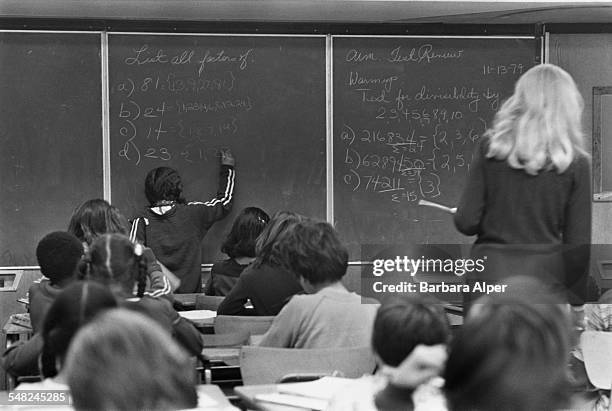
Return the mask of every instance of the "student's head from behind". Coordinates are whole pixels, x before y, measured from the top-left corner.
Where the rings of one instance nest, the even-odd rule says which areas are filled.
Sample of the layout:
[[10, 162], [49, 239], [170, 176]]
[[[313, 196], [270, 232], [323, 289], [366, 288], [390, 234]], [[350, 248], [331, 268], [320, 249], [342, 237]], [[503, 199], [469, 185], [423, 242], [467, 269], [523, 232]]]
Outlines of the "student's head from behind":
[[520, 77], [516, 84], [514, 93], [502, 106], [495, 118], [493, 126], [487, 133], [491, 139], [487, 156], [507, 161], [511, 167], [524, 170], [531, 175], [543, 169], [551, 168], [560, 173], [564, 172], [578, 153], [585, 154], [581, 120], [583, 100], [572, 77], [561, 68], [551, 64], [541, 64], [530, 69]]
[[122, 215], [118, 209], [102, 199], [93, 199], [84, 202], [74, 211], [69, 224], [68, 231], [73, 234], [80, 240], [90, 245], [98, 236], [108, 233], [114, 233], [127, 234], [129, 231], [129, 225], [127, 219]]
[[390, 299], [381, 305], [375, 318], [372, 337], [372, 346], [374, 351], [383, 364], [394, 367], [398, 367], [417, 345], [435, 345], [448, 343], [450, 336], [450, 326], [443, 307], [440, 303], [432, 299], [416, 295], [409, 297], [397, 297]]
[[43, 346], [41, 358], [41, 372], [45, 378], [55, 377], [62, 366], [71, 341], [79, 329], [90, 321], [94, 316], [103, 311], [117, 306], [116, 300], [108, 288], [96, 283], [84, 281], [78, 281], [67, 287], [59, 294], [50, 307], [45, 317], [42, 330]]
[[76, 410], [163, 410], [193, 408], [197, 405], [197, 397], [195, 389], [195, 370], [194, 365], [187, 355], [163, 328], [153, 320], [139, 313], [117, 309], [102, 314], [78, 333], [69, 350], [66, 363], [66, 376]]
[[183, 185], [178, 171], [169, 167], [158, 167], [150, 171], [145, 178], [145, 194], [150, 206], [154, 206], [170, 202], [186, 203], [182, 193], [183, 189]]
[[307, 219], [297, 223], [288, 229], [286, 233], [278, 243], [274, 252], [284, 268], [295, 274], [302, 284], [306, 292], [314, 292], [325, 286], [339, 282], [346, 272], [348, 264], [348, 251], [340, 240], [336, 231], [329, 223]]
[[137, 284], [137, 295], [142, 297], [146, 283], [146, 263], [142, 246], [131, 242], [128, 237], [121, 234], [106, 234], [97, 238], [91, 246], [86, 257], [87, 264], [85, 278], [110, 286], [115, 291], [131, 295], [135, 284]]
[[570, 324], [566, 307], [544, 299], [536, 303], [518, 296], [486, 297], [476, 302], [457, 336], [453, 339], [445, 373], [445, 389], [451, 410], [471, 410], [526, 411], [551, 410], [563, 408], [568, 395], [567, 365], [570, 348]]
[[280, 267], [281, 263], [277, 257], [277, 253], [274, 252], [278, 244], [289, 229], [299, 222], [307, 218], [299, 214], [287, 211], [280, 211], [275, 213], [255, 242], [255, 250], [256, 258], [255, 265], [267, 264]]
[[67, 232], [57, 231], [48, 234], [41, 239], [36, 248], [36, 256], [42, 273], [45, 277], [49, 278], [52, 284], [61, 286], [72, 280], [75, 276], [78, 264], [82, 257], [84, 252], [82, 243], [73, 235]]
[[221, 250], [231, 258], [244, 257], [255, 257], [255, 242], [266, 226], [270, 219], [267, 213], [261, 209], [256, 207], [247, 207], [241, 211], [236, 218], [228, 235], [222, 245]]

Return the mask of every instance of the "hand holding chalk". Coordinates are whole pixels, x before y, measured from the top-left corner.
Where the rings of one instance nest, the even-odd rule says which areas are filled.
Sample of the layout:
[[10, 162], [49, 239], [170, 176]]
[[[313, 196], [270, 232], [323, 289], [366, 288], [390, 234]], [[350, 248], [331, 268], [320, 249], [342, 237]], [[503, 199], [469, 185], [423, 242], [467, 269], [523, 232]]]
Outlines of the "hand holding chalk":
[[419, 199], [418, 205], [431, 207], [436, 208], [449, 213], [450, 214], [455, 214], [457, 210], [456, 206], [452, 208], [436, 203], [426, 200], [421, 199], [420, 201]]

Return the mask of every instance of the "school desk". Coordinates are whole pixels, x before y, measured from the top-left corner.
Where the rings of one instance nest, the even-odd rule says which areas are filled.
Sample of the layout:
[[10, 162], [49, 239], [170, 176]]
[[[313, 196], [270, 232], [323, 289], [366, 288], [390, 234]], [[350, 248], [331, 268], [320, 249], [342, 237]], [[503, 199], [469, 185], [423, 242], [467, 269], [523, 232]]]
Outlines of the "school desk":
[[234, 388], [234, 391], [243, 402], [247, 408], [262, 411], [293, 411], [305, 409], [286, 405], [275, 404], [267, 402], [259, 401], [255, 397], [262, 394], [273, 394], [278, 392], [278, 384], [268, 384], [264, 385], [240, 386]]
[[196, 297], [199, 293], [188, 293], [184, 294], [174, 294], [174, 306], [180, 311], [192, 310], [195, 309]]
[[231, 404], [222, 391], [217, 385], [198, 385], [197, 389], [199, 400], [198, 409], [202, 409], [221, 410], [225, 411], [234, 410], [238, 409]]
[[213, 327], [215, 321], [216, 315], [216, 311], [206, 310], [191, 310], [189, 311], [178, 311], [180, 316], [189, 320], [198, 328], [204, 328]]

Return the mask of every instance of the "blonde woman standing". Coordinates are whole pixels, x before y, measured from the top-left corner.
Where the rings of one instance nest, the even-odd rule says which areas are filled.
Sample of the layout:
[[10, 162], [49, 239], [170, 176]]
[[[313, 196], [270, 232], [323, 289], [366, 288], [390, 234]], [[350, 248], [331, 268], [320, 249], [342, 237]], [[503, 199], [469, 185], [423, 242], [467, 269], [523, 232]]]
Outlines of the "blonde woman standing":
[[499, 282], [511, 275], [535, 275], [549, 285], [550, 289], [573, 300], [584, 295], [588, 267], [591, 224], [590, 158], [584, 149], [584, 139], [581, 123], [583, 100], [571, 76], [559, 67], [549, 64], [541, 64], [527, 71], [517, 82], [514, 93], [503, 105], [495, 117], [493, 127], [489, 129], [480, 143], [471, 166], [470, 174], [454, 218], [457, 229], [464, 234], [477, 236], [474, 254], [478, 257], [485, 257], [485, 271], [476, 278], [491, 282]]

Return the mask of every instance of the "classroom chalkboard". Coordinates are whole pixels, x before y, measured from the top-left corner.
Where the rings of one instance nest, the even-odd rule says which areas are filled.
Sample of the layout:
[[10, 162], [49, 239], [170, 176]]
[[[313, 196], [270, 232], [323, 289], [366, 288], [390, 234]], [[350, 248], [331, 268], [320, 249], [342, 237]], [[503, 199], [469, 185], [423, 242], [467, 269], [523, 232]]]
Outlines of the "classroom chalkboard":
[[137, 215], [147, 204], [144, 194], [144, 182], [147, 171], [159, 166], [175, 167], [182, 176], [187, 201], [205, 201], [216, 195], [220, 149], [230, 148], [237, 159], [235, 201], [232, 213], [209, 231], [203, 245], [203, 262], [212, 262], [221, 256], [219, 247], [235, 216], [244, 207], [257, 205], [271, 214], [278, 210], [289, 210], [325, 219], [326, 183], [325, 143], [326, 139], [326, 83], [325, 37], [171, 35], [110, 34], [109, 39], [110, 153], [112, 202], [130, 217]]
[[351, 259], [367, 260], [373, 256], [361, 254], [361, 244], [391, 245], [411, 243], [424, 244], [466, 243], [473, 240], [455, 231], [451, 216], [441, 211], [416, 205], [421, 198], [454, 207], [458, 202], [477, 141], [491, 124], [494, 114], [504, 100], [511, 95], [515, 83], [519, 76], [538, 62], [539, 44], [534, 38], [520, 38], [333, 37], [333, 148], [334, 218], [336, 226], [349, 246]]
[[65, 230], [73, 209], [84, 200], [103, 196], [102, 160], [101, 33], [44, 33], [0, 32], [0, 266], [36, 265], [35, 248], [41, 237], [53, 230]]

